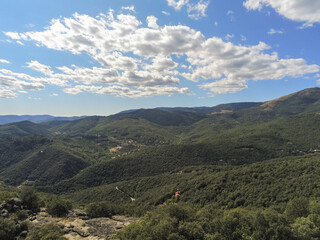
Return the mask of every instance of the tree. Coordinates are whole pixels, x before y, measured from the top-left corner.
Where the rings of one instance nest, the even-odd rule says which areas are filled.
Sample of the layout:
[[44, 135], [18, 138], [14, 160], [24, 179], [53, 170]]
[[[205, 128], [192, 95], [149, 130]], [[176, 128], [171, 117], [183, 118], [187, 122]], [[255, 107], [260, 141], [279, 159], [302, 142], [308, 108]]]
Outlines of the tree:
[[34, 188], [33, 187], [29, 187], [25, 186], [26, 187], [23, 187], [20, 193], [20, 197], [22, 201], [22, 204], [28, 208], [29, 209], [33, 211], [38, 211], [39, 209], [39, 198], [38, 194]]
[[53, 197], [52, 199], [48, 201], [46, 205], [47, 211], [50, 215], [58, 217], [61, 217], [67, 214], [69, 210], [73, 209], [72, 208], [72, 205], [70, 201], [62, 199], [57, 197]]
[[16, 225], [14, 221], [6, 218], [0, 217], [0, 239], [11, 240], [15, 239]]
[[309, 209], [309, 202], [307, 198], [303, 197], [298, 197], [288, 202], [286, 206], [285, 213], [286, 216], [289, 222], [294, 222], [296, 218], [300, 217], [304, 217], [308, 216], [310, 212]]

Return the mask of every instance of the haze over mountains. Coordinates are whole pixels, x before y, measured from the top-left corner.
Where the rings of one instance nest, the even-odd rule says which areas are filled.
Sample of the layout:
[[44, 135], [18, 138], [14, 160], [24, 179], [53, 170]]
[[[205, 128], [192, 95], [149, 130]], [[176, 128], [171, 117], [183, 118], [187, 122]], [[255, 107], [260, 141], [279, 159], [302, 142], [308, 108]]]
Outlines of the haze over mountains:
[[30, 121], [36, 123], [46, 122], [51, 121], [70, 121], [82, 118], [85, 116], [79, 117], [56, 117], [49, 115], [0, 115], [0, 125], [16, 122], [25, 121]]

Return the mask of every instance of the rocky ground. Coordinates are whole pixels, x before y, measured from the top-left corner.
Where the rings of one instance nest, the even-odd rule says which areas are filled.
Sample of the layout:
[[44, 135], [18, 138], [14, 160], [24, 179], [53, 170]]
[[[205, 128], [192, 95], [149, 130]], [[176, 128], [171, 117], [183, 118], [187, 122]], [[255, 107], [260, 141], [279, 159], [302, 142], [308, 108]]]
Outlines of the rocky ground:
[[[84, 211], [78, 209], [74, 209], [69, 212], [69, 214], [62, 218], [53, 217], [47, 213], [45, 208], [41, 208], [40, 212], [35, 213], [29, 210], [25, 211], [27, 212], [26, 221], [28, 225], [28, 231], [24, 229], [16, 239], [23, 239], [27, 236], [28, 232], [34, 228], [37, 228], [49, 223], [57, 224], [61, 228], [65, 234], [64, 236], [68, 239], [73, 240], [106, 240], [112, 239], [112, 236], [119, 230], [131, 223], [138, 221], [138, 218], [122, 216], [114, 216], [110, 218], [94, 218], [90, 219]], [[0, 204], [0, 216], [6, 218], [12, 218], [13, 213], [24, 209], [20, 199], [16, 198], [12, 198], [11, 200]], [[16, 223], [19, 224], [20, 220]]]
[[65, 237], [71, 240], [83, 240], [81, 239], [99, 240], [112, 239], [112, 236], [120, 229], [129, 224], [137, 221], [139, 219], [132, 217], [118, 216], [114, 216], [111, 218], [97, 218], [89, 219], [85, 212], [76, 209], [71, 211], [66, 217], [62, 218], [55, 218], [51, 216], [43, 210], [30, 220], [30, 228], [34, 227], [38, 227], [43, 225], [47, 223], [54, 223], [61, 227], [65, 233]]

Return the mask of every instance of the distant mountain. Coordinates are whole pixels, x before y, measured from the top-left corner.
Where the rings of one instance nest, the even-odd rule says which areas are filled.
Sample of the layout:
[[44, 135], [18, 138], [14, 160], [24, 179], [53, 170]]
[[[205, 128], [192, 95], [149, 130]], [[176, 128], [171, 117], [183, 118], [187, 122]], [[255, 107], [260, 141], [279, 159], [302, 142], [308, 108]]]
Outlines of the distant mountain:
[[7, 137], [22, 137], [36, 135], [50, 135], [51, 133], [45, 128], [35, 123], [28, 121], [20, 121], [22, 122], [10, 123], [5, 125], [1, 125], [0, 128], [0, 138]]
[[76, 120], [82, 118], [86, 117], [85, 116], [77, 117], [78, 116], [72, 117], [56, 117], [49, 115], [0, 115], [0, 125], [16, 122], [25, 121], [30, 121], [36, 123], [46, 122], [51, 121], [71, 121]]
[[176, 108], [142, 109], [120, 113], [106, 117], [96, 116], [88, 117], [71, 121], [52, 121], [38, 124], [27, 121], [12, 123], [0, 126], [0, 180], [4, 180], [8, 183], [18, 185], [26, 180], [35, 181], [35, 186], [46, 191], [62, 193], [99, 186], [103, 184], [113, 184], [123, 181], [135, 181], [139, 178], [150, 177], [162, 174], [179, 172], [183, 168], [196, 166], [219, 165], [233, 166], [265, 161], [274, 158], [291, 157], [319, 152], [320, 146], [320, 88], [308, 89], [270, 101], [262, 103], [234, 103], [205, 108]]
[[145, 111], [152, 110], [162, 110], [172, 112], [187, 112], [204, 114], [206, 113], [219, 112], [223, 110], [236, 111], [243, 109], [249, 108], [263, 104], [263, 102], [240, 102], [238, 103], [234, 103], [220, 104], [216, 106], [210, 107], [159, 107], [152, 109], [136, 109], [126, 110], [121, 112], [117, 114], [125, 114], [135, 112]]

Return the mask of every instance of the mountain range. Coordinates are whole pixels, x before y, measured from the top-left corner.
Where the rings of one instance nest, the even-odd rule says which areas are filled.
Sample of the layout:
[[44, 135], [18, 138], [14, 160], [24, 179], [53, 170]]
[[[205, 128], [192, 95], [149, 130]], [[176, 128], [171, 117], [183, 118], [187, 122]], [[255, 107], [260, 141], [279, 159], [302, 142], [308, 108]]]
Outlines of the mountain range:
[[[317, 185], [312, 183], [312, 179], [317, 179], [320, 144], [320, 88], [310, 88], [270, 101], [259, 103], [233, 103], [220, 105], [213, 107], [187, 108], [166, 108], [130, 110], [106, 117], [100, 116], [83, 117], [75, 119], [54, 119], [50, 121], [45, 120], [21, 121], [0, 126], [0, 179], [9, 185], [31, 184], [41, 191], [64, 195], [80, 203], [88, 203], [99, 200], [107, 200], [116, 203], [131, 203], [129, 196], [134, 197], [136, 205], [142, 207], [155, 206], [167, 202], [178, 188], [184, 201], [205, 204], [214, 202], [222, 207], [232, 203], [233, 207], [250, 205], [265, 206], [288, 201], [293, 194], [292, 189], [300, 185], [305, 187], [301, 194], [308, 197], [317, 192]], [[287, 187], [283, 189], [278, 183], [282, 181]], [[273, 191], [268, 196], [267, 187]], [[257, 194], [256, 199], [251, 194]]]

